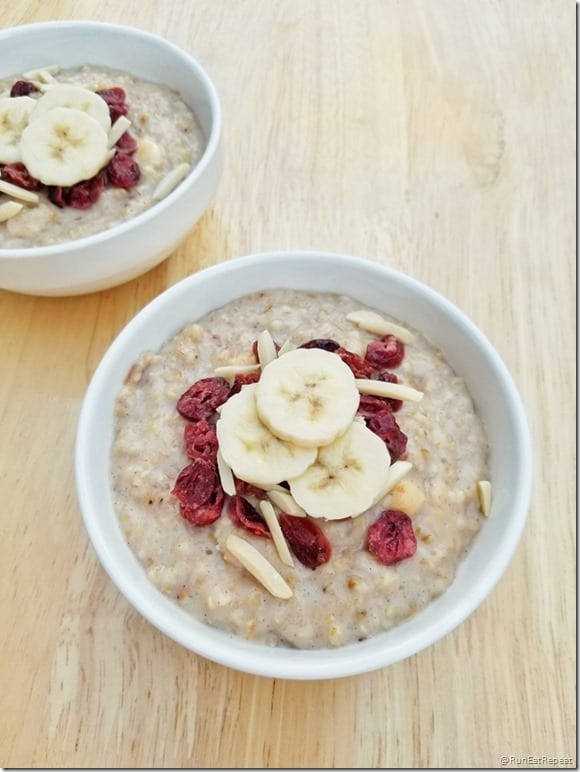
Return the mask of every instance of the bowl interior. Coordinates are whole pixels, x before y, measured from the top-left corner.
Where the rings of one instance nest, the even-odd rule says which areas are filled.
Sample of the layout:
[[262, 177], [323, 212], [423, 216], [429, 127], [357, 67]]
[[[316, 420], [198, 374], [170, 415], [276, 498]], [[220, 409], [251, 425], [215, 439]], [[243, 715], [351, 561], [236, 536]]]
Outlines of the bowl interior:
[[[95, 549], [112, 580], [134, 606], [157, 627], [183, 645], [211, 659], [248, 672], [284, 678], [330, 678], [364, 672], [396, 662], [435, 642], [469, 615], [496, 584], [512, 556], [525, 522], [531, 487], [531, 450], [526, 420], [517, 391], [502, 361], [484, 336], [456, 307], [422, 284], [402, 274], [366, 260], [331, 254], [298, 252], [241, 257], [186, 278], [155, 299], [132, 320], [114, 342], [100, 364], [87, 391], [79, 422], [76, 453], [77, 489], [84, 520]], [[484, 423], [491, 446], [491, 473], [494, 494], [492, 511], [449, 589], [421, 612], [391, 630], [363, 642], [334, 650], [304, 651], [268, 648], [250, 643], [197, 622], [154, 588], [125, 542], [114, 511], [110, 487], [109, 454], [113, 436], [113, 405], [118, 391], [133, 361], [145, 350], [155, 350], [187, 324], [235, 298], [260, 289], [285, 288], [346, 294], [415, 327], [443, 352], [449, 363], [465, 380]]]

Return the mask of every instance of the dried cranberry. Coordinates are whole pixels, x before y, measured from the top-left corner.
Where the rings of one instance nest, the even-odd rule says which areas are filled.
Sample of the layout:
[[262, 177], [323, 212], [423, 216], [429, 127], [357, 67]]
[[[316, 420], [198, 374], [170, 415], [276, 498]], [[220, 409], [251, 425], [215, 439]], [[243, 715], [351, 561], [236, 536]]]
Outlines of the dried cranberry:
[[15, 97], [26, 96], [39, 90], [31, 81], [20, 80], [15, 82], [12, 86], [10, 90], [10, 97]]
[[[392, 373], [387, 370], [381, 370], [376, 375], [377, 380], [392, 383], [399, 383], [398, 378], [396, 374]], [[402, 408], [403, 402], [402, 400], [393, 398], [384, 398], [394, 412], [396, 412]]]
[[260, 371], [244, 374], [236, 374], [232, 385], [229, 394], [230, 397], [238, 393], [244, 385], [255, 383], [259, 380], [260, 376]]
[[251, 503], [241, 496], [237, 495], [230, 499], [228, 507], [228, 512], [233, 522], [237, 525], [244, 528], [256, 536], [266, 538], [271, 538], [270, 532], [264, 519]]
[[298, 517], [280, 512], [279, 521], [283, 534], [296, 558], [304, 565], [313, 570], [330, 559], [331, 551], [330, 543], [319, 526], [310, 519], [303, 517]]
[[267, 498], [267, 494], [266, 491], [236, 477], [235, 482], [236, 491], [238, 495], [246, 497], [253, 497], [259, 500], [263, 500]]
[[139, 164], [127, 153], [121, 152], [117, 152], [106, 167], [107, 176], [109, 181], [112, 186], [127, 189], [134, 187], [140, 179], [141, 174]]
[[82, 210], [87, 209], [97, 202], [105, 187], [103, 175], [99, 173], [91, 179], [77, 183], [68, 190], [66, 196], [67, 205], [73, 208]]
[[370, 419], [375, 415], [389, 409], [389, 406], [385, 398], [380, 397], [373, 395], [362, 394], [360, 398], [359, 408], [358, 408], [357, 413], [365, 419]]
[[119, 139], [116, 144], [118, 152], [126, 154], [131, 155], [135, 153], [137, 149], [137, 142], [133, 136], [126, 131]]
[[177, 410], [184, 417], [193, 421], [197, 421], [210, 418], [214, 413], [215, 409], [226, 401], [230, 391], [230, 385], [225, 379], [217, 377], [209, 377], [200, 380], [193, 384], [179, 399], [177, 403]]
[[403, 360], [405, 353], [405, 347], [403, 343], [393, 335], [388, 335], [377, 341], [373, 341], [369, 343], [366, 350], [365, 358], [374, 368], [393, 367], [398, 366]]
[[350, 368], [356, 378], [361, 378], [365, 379], [371, 377], [373, 370], [372, 366], [357, 354], [346, 349], [341, 346], [335, 351], [340, 357]]
[[109, 108], [110, 117], [112, 122], [122, 115], [126, 115], [128, 111], [128, 107], [125, 102], [126, 96], [125, 91], [120, 87], [110, 87], [112, 88], [103, 89], [96, 92], [107, 104]]
[[42, 184], [39, 180], [31, 176], [25, 165], [19, 162], [4, 165], [2, 168], [2, 178], [11, 183], [30, 191], [36, 191], [40, 189]]
[[332, 339], [321, 338], [319, 339], [313, 339], [301, 345], [300, 348], [316, 348], [325, 350], [331, 352], [338, 351], [336, 350], [340, 348], [340, 344], [336, 341]]
[[377, 521], [369, 527], [367, 535], [367, 549], [372, 554], [382, 563], [386, 565], [392, 565], [415, 554], [417, 547], [417, 543], [411, 520], [405, 513], [395, 510], [384, 510]]
[[47, 192], [49, 200], [58, 207], [61, 208], [65, 207], [67, 205], [66, 196], [66, 189], [61, 186], [50, 186], [47, 188]]
[[210, 524], [216, 520], [221, 516], [224, 498], [225, 498], [223, 490], [218, 484], [211, 493], [209, 499], [202, 505], [198, 506], [180, 505], [180, 514], [194, 526], [204, 526]]
[[218, 443], [215, 426], [204, 419], [196, 422], [191, 422], [186, 424], [184, 430], [185, 449], [188, 456], [193, 459], [200, 457], [215, 461], [217, 455]]
[[211, 462], [198, 457], [180, 472], [171, 493], [183, 506], [192, 508], [199, 507], [207, 502], [219, 483], [216, 468]]
[[391, 458], [391, 463], [393, 463], [401, 457], [406, 450], [407, 442], [407, 437], [401, 430], [390, 408], [388, 408], [374, 414], [367, 422], [368, 428], [383, 439], [389, 451]]

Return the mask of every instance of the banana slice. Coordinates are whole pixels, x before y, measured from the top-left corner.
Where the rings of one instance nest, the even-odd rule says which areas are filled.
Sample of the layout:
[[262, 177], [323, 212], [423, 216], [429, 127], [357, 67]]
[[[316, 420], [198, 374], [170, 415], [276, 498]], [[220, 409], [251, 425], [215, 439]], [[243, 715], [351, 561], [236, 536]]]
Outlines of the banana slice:
[[291, 493], [297, 503], [312, 517], [331, 520], [360, 515], [372, 506], [386, 487], [389, 473], [390, 456], [385, 444], [380, 438], [361, 423], [353, 422], [348, 430], [330, 445], [320, 448], [316, 461], [301, 476], [289, 481]]
[[56, 108], [69, 108], [88, 114], [98, 122], [107, 133], [111, 130], [111, 122], [109, 108], [107, 104], [98, 94], [80, 86], [59, 84], [54, 86], [44, 93], [41, 98], [35, 101], [35, 109], [29, 120], [35, 121], [43, 116], [48, 112]]
[[20, 144], [21, 136], [29, 121], [30, 116], [37, 102], [29, 96], [0, 98], [0, 163], [13, 163], [21, 160]]
[[260, 486], [269, 486], [302, 474], [306, 468], [312, 464], [316, 457], [316, 449], [296, 446], [273, 435], [260, 420], [256, 411], [256, 383], [243, 386], [240, 392], [229, 398], [223, 405], [216, 427], [219, 446], [222, 456], [235, 475], [245, 481]]
[[336, 354], [319, 349], [297, 349], [287, 353], [268, 364], [263, 370], [256, 392], [256, 406], [259, 417], [277, 437], [305, 447], [314, 448], [328, 444], [345, 432], [355, 416], [359, 402], [359, 396], [352, 371]]
[[80, 181], [92, 178], [105, 164], [109, 156], [108, 134], [98, 122], [88, 114], [75, 109], [60, 107], [55, 107], [29, 123], [22, 135], [20, 144], [21, 158], [31, 175], [47, 185], [71, 186]]

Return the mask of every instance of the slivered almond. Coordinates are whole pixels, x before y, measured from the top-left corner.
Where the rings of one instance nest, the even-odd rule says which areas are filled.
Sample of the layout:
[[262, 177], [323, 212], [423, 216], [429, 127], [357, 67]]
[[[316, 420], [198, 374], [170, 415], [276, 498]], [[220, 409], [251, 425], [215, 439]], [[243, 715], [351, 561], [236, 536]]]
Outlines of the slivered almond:
[[291, 494], [285, 489], [278, 489], [268, 490], [268, 497], [282, 512], [299, 517], [305, 517], [306, 513], [297, 503]]
[[13, 198], [18, 199], [27, 203], [38, 203], [39, 199], [38, 195], [19, 186], [11, 183], [4, 180], [0, 179], [0, 191]]
[[293, 344], [292, 344], [288, 338], [280, 348], [277, 355], [278, 357], [282, 355], [295, 348]]
[[417, 390], [404, 384], [392, 383], [370, 379], [355, 379], [355, 383], [360, 393], [377, 396], [418, 402], [424, 397], [423, 392]]
[[283, 578], [263, 555], [249, 543], [232, 532], [227, 538], [225, 545], [226, 549], [275, 597], [285, 599], [291, 598], [293, 594], [291, 589]]
[[359, 327], [371, 333], [382, 336], [389, 335], [394, 335], [404, 343], [409, 343], [415, 340], [415, 335], [406, 328], [389, 321], [376, 312], [365, 310], [351, 312], [346, 316], [347, 320], [351, 321]]
[[411, 469], [413, 465], [410, 462], [402, 460], [398, 460], [389, 467], [386, 483], [377, 500], [380, 500], [386, 496], [408, 473]]
[[278, 520], [276, 513], [270, 501], [262, 500], [259, 505], [263, 516], [268, 526], [280, 558], [283, 563], [291, 567], [294, 567], [294, 562]]
[[268, 364], [276, 359], [277, 357], [276, 347], [273, 338], [268, 330], [265, 330], [260, 333], [257, 339], [257, 350], [259, 363], [262, 369]]
[[153, 200], [157, 201], [162, 199], [172, 192], [177, 185], [187, 176], [190, 170], [190, 165], [184, 162], [177, 166], [160, 181], [152, 195]]
[[14, 216], [18, 214], [23, 208], [23, 204], [18, 203], [15, 201], [9, 201], [0, 205], [0, 222], [4, 222]]
[[126, 116], [122, 115], [114, 122], [109, 131], [108, 140], [109, 147], [113, 147], [127, 130], [131, 125], [131, 121]]
[[238, 365], [234, 364], [232, 365], [227, 365], [216, 367], [214, 370], [214, 375], [226, 378], [233, 377], [238, 374], [249, 374], [260, 370], [260, 364], [240, 364]]
[[42, 82], [49, 82], [54, 81], [54, 77], [52, 77], [60, 71], [60, 65], [54, 64], [31, 70], [23, 74], [23, 78], [30, 80], [38, 79], [42, 81], [42, 74], [46, 77], [47, 73], [50, 79]]
[[236, 495], [236, 490], [235, 483], [232, 471], [228, 464], [225, 461], [219, 449], [218, 448], [217, 457], [217, 467], [221, 485], [225, 493], [231, 496]]
[[484, 480], [482, 480], [477, 482], [477, 489], [480, 506], [483, 515], [487, 517], [489, 515], [491, 507], [491, 482]]

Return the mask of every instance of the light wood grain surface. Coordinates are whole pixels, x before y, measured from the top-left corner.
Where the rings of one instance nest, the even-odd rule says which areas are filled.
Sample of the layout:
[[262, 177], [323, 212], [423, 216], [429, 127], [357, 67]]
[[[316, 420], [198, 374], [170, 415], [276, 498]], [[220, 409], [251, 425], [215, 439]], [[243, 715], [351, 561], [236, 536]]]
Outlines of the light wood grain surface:
[[[42, 299], [0, 291], [0, 674], [0, 764], [8, 767], [382, 767], [501, 766], [501, 756], [515, 757], [506, 766], [534, 766], [527, 756], [575, 758], [575, 165], [575, 7], [571, 1], [459, 0], [60, 0], [21, 0], [0, 6], [0, 27], [56, 19], [96, 19], [130, 24], [160, 33], [194, 54], [208, 70], [222, 96], [225, 125], [226, 168], [215, 203], [176, 252], [154, 271], [119, 288], [82, 297]], [[129, 606], [101, 569], [82, 525], [74, 489], [73, 448], [78, 413], [85, 388], [104, 350], [131, 317], [156, 295], [193, 271], [252, 251], [311, 247], [360, 255], [400, 268], [439, 290], [467, 312], [495, 344], [515, 378], [528, 411], [535, 446], [536, 476], [530, 519], [514, 560], [494, 592], [464, 624], [430, 649], [377, 673], [325, 682], [287, 682], [241, 674], [196, 657], [159, 633]]]

